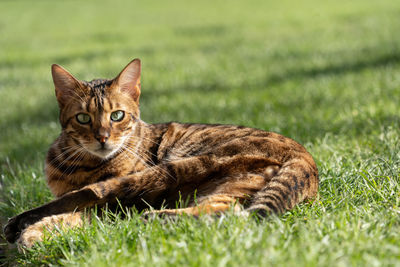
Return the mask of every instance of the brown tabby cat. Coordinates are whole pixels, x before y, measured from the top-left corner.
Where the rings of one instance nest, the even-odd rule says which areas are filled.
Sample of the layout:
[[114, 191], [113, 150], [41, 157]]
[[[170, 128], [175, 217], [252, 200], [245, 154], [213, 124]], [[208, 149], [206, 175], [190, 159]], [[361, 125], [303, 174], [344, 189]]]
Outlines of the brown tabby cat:
[[240, 126], [168, 123], [160, 124], [147, 124], [140, 120], [139, 111], [140, 81], [141, 65], [138, 58], [127, 65], [114, 80], [79, 81], [57, 64], [52, 66], [52, 74], [60, 110], [61, 134], [48, 151], [45, 170], [49, 187], [57, 199], [40, 207], [30, 210], [10, 219], [4, 230], [8, 242], [17, 242], [28, 247], [42, 238], [44, 228], [51, 229], [57, 224], [65, 226], [80, 226], [83, 221], [82, 211], [86, 208], [107, 205], [113, 207], [118, 201], [125, 206], [132, 206], [141, 211], [151, 206], [158, 209], [163, 206], [174, 207], [179, 199], [190, 199], [186, 208], [155, 210], [145, 213], [173, 215], [184, 213], [192, 215], [219, 213], [231, 208], [242, 213], [254, 212], [262, 216], [272, 213], [281, 213], [292, 208], [298, 203], [316, 195], [318, 187], [318, 170], [311, 155], [299, 143], [275, 133]]

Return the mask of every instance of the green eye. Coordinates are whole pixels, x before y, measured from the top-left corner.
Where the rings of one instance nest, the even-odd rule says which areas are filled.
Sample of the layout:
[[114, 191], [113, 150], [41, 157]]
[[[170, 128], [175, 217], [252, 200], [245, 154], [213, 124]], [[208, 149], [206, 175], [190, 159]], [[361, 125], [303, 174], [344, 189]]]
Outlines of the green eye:
[[110, 117], [112, 121], [121, 121], [124, 117], [124, 111], [118, 110], [119, 111], [112, 112]]
[[90, 116], [88, 114], [82, 113], [80, 113], [76, 115], [76, 118], [78, 122], [82, 124], [86, 124], [90, 122], [91, 120]]

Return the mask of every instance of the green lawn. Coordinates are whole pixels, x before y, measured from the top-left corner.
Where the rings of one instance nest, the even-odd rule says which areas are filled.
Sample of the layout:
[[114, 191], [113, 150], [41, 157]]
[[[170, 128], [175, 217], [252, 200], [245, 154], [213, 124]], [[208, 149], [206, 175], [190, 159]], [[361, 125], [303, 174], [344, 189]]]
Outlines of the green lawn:
[[281, 216], [259, 221], [231, 216], [216, 220], [182, 217], [176, 222], [152, 221], [144, 225], [133, 211], [126, 220], [120, 218], [97, 220], [91, 225], [55, 237], [22, 254], [0, 240], [0, 248], [5, 255], [0, 260], [9, 264], [101, 266], [349, 266], [400, 266], [400, 116], [400, 2], [395, 0], [309, 1], [192, 1], [87, 1], [5, 0], [0, 2], [0, 220], [3, 225], [7, 218], [52, 199], [43, 175], [43, 163], [48, 146], [59, 135], [58, 112], [49, 67], [54, 62], [64, 66], [80, 79], [112, 78], [134, 57], [142, 58], [143, 68], [141, 108], [143, 121], [152, 122], [172, 121], [239, 124], [279, 132], [304, 144], [316, 159], [321, 177], [319, 196], [314, 203], [303, 204]]

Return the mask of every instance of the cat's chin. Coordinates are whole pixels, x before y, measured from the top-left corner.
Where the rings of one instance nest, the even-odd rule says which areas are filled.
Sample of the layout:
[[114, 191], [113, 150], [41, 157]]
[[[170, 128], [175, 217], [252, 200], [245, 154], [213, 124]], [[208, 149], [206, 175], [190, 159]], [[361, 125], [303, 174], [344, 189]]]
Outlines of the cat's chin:
[[98, 149], [96, 150], [89, 150], [90, 153], [95, 156], [102, 159], [108, 159], [112, 157], [117, 151], [119, 149]]

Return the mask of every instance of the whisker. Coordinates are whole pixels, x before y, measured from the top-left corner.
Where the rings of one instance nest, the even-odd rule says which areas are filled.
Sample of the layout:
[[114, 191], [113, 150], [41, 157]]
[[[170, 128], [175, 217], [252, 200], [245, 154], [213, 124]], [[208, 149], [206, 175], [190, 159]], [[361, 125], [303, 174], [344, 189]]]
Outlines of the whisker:
[[[81, 148], [78, 149], [71, 154], [56, 166], [55, 167], [52, 171], [52, 172], [49, 173], [49, 176], [53, 175], [56, 171], [60, 171], [58, 169], [60, 168], [68, 161], [78, 153], [80, 152]], [[61, 176], [58, 178], [61, 178], [62, 174]]]
[[69, 173], [66, 175], [69, 175], [73, 173], [79, 165], [75, 165], [75, 163], [77, 163], [83, 159], [85, 155], [86, 152], [82, 149], [81, 153], [79, 154], [78, 155], [75, 159], [71, 164], [71, 166], [73, 166]]
[[149, 158], [150, 162], [154, 164], [151, 166], [144, 161], [136, 152], [131, 150], [128, 146], [125, 146], [126, 151], [129, 153], [130, 153], [142, 162], [147, 168], [147, 169], [152, 170], [160, 171], [161, 174], [163, 174], [163, 173], [175, 181], [176, 181], [176, 178], [169, 173], [169, 172], [162, 169], [161, 166], [160, 166], [156, 164]]
[[61, 153], [50, 161], [49, 164], [51, 164], [55, 161], [59, 159], [59, 158], [64, 156], [64, 155], [69, 153], [71, 151], [77, 148], [78, 147], [80, 146], [76, 145], [73, 145], [75, 146], [70, 146], [66, 147], [66, 150]]
[[61, 167], [61, 166], [65, 164], [63, 163], [74, 157], [75, 155], [76, 157], [69, 165], [66, 169], [67, 170], [64, 170], [59, 178], [60, 180], [63, 177], [66, 172], [70, 170], [71, 166], [72, 168], [74, 163], [75, 165], [75, 159], [79, 157], [83, 150], [84, 149], [80, 148], [71, 155], [66, 159], [62, 162], [62, 165], [60, 163], [59, 167]]

